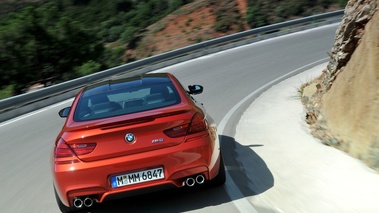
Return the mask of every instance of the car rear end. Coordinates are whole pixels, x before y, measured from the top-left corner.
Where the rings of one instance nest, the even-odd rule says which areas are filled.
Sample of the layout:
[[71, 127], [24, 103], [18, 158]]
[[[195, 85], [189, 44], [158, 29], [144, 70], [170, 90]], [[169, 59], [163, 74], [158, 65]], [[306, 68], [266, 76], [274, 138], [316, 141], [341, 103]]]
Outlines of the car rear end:
[[[220, 162], [220, 153], [218, 139], [214, 123], [204, 112], [201, 106], [197, 106], [175, 78], [170, 75], [155, 75], [150, 78], [133, 79], [126, 84], [121, 82], [113, 82], [83, 90], [76, 98], [62, 130], [58, 136], [52, 155], [52, 167], [55, 189], [60, 200], [65, 206], [78, 208], [89, 207], [95, 202], [99, 202], [122, 195], [136, 193], [169, 187], [193, 186], [214, 178], [218, 173]], [[102, 103], [90, 99], [94, 97], [98, 98], [100, 94], [106, 94], [106, 102]], [[168, 89], [160, 94], [156, 94], [162, 87]], [[104, 92], [94, 92], [100, 87]], [[86, 110], [92, 111], [85, 115]]]

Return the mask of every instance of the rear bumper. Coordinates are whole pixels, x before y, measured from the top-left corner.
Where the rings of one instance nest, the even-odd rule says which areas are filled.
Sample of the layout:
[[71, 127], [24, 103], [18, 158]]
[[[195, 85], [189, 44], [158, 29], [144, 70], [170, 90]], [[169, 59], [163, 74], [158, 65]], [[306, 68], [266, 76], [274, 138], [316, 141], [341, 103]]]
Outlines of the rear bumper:
[[[75, 197], [86, 196], [90, 196], [95, 198], [99, 202], [121, 195], [133, 195], [136, 193], [160, 190], [161, 188], [180, 187], [184, 186], [184, 178], [198, 174], [203, 174], [207, 180], [213, 179], [218, 174], [220, 149], [218, 141], [209, 135], [188, 141], [184, 142], [179, 145], [171, 147], [153, 151], [110, 159], [92, 162], [83, 162], [60, 165], [52, 164], [53, 178], [57, 193], [63, 203], [67, 206], [72, 206]], [[164, 179], [124, 186], [117, 188], [112, 188], [110, 180], [111, 176], [144, 170], [163, 166], [165, 177]]]

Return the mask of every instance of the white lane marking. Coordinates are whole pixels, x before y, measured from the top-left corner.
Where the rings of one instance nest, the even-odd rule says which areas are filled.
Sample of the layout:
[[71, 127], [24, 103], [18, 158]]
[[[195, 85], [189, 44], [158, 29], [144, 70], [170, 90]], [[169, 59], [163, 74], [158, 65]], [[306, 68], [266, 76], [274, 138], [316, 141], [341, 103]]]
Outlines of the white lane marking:
[[[310, 63], [288, 73], [278, 78], [273, 80], [266, 84], [262, 86], [250, 94], [233, 106], [223, 118], [218, 126], [219, 134], [223, 135], [226, 124], [235, 112], [241, 106], [252, 97], [257, 94], [263, 92], [264, 89], [269, 86], [284, 80], [284, 79], [305, 68], [311, 66], [315, 66], [323, 62], [329, 58], [324, 58], [317, 61]], [[231, 177], [228, 170], [226, 168], [227, 181], [225, 189], [230, 198], [236, 207], [240, 212], [248, 212], [257, 213], [257, 210], [253, 206], [243, 195]], [[219, 137], [220, 143], [222, 138], [220, 135]]]
[[70, 99], [57, 103], [53, 105], [48, 106], [38, 110], [25, 114], [7, 121], [0, 123], [0, 128], [2, 127], [18, 121], [32, 116], [40, 113], [51, 109], [57, 107], [61, 105], [67, 104], [68, 102], [72, 102], [74, 98], [70, 98]]

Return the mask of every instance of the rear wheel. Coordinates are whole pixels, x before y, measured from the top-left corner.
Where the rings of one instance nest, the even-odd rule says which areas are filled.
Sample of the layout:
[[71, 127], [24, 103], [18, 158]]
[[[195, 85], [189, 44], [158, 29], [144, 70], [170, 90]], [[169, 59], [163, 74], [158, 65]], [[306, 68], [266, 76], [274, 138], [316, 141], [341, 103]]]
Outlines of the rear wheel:
[[223, 160], [222, 154], [220, 151], [220, 162], [219, 171], [217, 175], [214, 179], [210, 180], [210, 185], [213, 186], [219, 186], [224, 184], [226, 180], [225, 168]]
[[54, 190], [56, 201], [61, 212], [64, 213], [70, 213], [74, 212], [74, 209], [69, 207], [65, 206], [60, 199], [56, 191], [55, 187], [54, 185]]

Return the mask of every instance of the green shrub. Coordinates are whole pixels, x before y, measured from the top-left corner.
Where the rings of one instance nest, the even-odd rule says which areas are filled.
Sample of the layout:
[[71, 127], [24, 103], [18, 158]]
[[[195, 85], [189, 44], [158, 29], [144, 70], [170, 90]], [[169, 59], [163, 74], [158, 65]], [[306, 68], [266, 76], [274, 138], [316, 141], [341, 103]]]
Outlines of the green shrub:
[[234, 26], [239, 31], [242, 25], [243, 25], [239, 11], [238, 11], [236, 2], [232, 0], [227, 0], [229, 1], [219, 1], [220, 7], [214, 12], [216, 16], [216, 22], [214, 26], [214, 28], [216, 31], [225, 33], [229, 31], [234, 30]]
[[84, 76], [97, 72], [101, 70], [101, 64], [97, 62], [90, 60], [89, 61], [85, 63], [80, 66], [74, 68], [74, 69], [78, 76]]
[[338, 0], [338, 2], [339, 6], [343, 7], [347, 7], [346, 6], [348, 2], [348, 0]]
[[325, 8], [328, 8], [331, 4], [335, 2], [335, 0], [319, 0], [317, 1], [318, 5], [320, 5]]
[[113, 67], [116, 66], [121, 65], [122, 61], [121, 58], [125, 50], [125, 49], [120, 47], [118, 48], [106, 48], [104, 52], [103, 58], [101, 59], [102, 63], [106, 64], [105, 65], [105, 68]]
[[128, 43], [132, 41], [136, 36], [139, 30], [139, 28], [132, 26], [128, 26], [123, 32], [121, 35], [121, 37], [122, 41]]
[[190, 26], [192, 21], [194, 20], [191, 18], [187, 19], [187, 21], [185, 23], [186, 26]]
[[327, 8], [332, 5], [339, 3], [341, 5], [346, 5], [347, 0], [247, 0], [248, 10], [245, 18], [251, 28], [252, 28], [275, 23], [287, 20], [288, 18], [309, 16], [325, 11], [323, 8]]
[[223, 33], [230, 31], [232, 29], [231, 24], [231, 23], [226, 20], [221, 20], [223, 21], [217, 21], [214, 27], [215, 30], [219, 32], [225, 32]]
[[9, 86], [5, 86], [0, 89], [0, 99], [4, 99], [10, 97], [14, 95], [14, 85], [7, 85]]
[[247, 10], [246, 16], [246, 20], [250, 27], [253, 28], [260, 27], [268, 24], [267, 17], [267, 15], [261, 11], [261, 9], [255, 6], [251, 7], [250, 6]]

